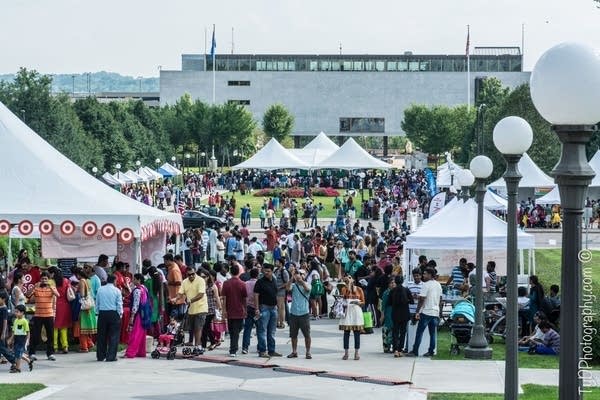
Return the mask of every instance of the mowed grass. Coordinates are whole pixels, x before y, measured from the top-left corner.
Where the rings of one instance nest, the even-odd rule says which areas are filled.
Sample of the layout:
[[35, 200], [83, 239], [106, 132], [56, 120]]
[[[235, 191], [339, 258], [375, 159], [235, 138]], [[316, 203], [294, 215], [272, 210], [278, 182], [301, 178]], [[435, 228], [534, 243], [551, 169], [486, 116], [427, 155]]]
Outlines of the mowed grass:
[[[235, 218], [240, 219], [240, 210], [242, 205], [249, 204], [252, 211], [252, 219], [258, 219], [258, 213], [263, 204], [265, 197], [255, 196], [252, 194], [239, 195], [241, 193], [237, 192], [233, 195], [236, 201], [236, 213]], [[334, 207], [334, 197], [326, 197], [316, 196], [312, 198], [315, 204], [322, 203], [324, 209], [318, 213], [318, 218], [330, 218], [334, 219], [336, 215], [336, 211]], [[354, 200], [355, 207], [357, 208], [357, 217], [359, 214], [358, 210], [360, 201], [360, 194]], [[304, 203], [304, 199], [295, 199], [300, 206]], [[346, 190], [339, 189], [338, 191], [342, 197]], [[281, 217], [281, 208], [276, 214], [277, 218]], [[223, 195], [226, 196], [231, 197], [231, 191]], [[206, 204], [208, 200], [203, 200], [202, 203]], [[299, 217], [300, 221], [302, 217], [300, 213]], [[344, 200], [341, 196], [340, 200]]]
[[[556, 387], [527, 384], [522, 386], [523, 392], [519, 397], [520, 400], [543, 400], [558, 399], [558, 388]], [[505, 398], [502, 394], [475, 394], [453, 393], [430, 393], [427, 400], [501, 400]], [[587, 388], [591, 391], [585, 394], [584, 398], [587, 400], [600, 400], [600, 388]]]
[[45, 388], [45, 385], [36, 383], [20, 383], [18, 384], [0, 384], [0, 398], [4, 400], [14, 400], [19, 399], [32, 393], [36, 392]]

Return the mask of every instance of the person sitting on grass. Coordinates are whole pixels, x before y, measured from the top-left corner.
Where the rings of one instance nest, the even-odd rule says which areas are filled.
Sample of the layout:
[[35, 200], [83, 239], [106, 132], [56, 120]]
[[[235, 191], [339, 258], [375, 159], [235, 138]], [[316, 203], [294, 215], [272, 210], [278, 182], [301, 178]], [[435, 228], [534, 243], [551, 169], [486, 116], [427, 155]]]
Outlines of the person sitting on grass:
[[520, 350], [524, 351], [528, 351], [530, 346], [542, 343], [543, 341], [544, 334], [539, 327], [539, 324], [544, 321], [548, 321], [547, 317], [542, 311], [538, 311], [534, 316], [535, 327], [531, 335], [527, 336], [523, 336], [518, 343]]
[[530, 354], [553, 355], [558, 355], [560, 351], [560, 335], [553, 329], [551, 327], [550, 322], [544, 321], [539, 324], [539, 329], [543, 332], [544, 336], [541, 344], [531, 345], [529, 352]]

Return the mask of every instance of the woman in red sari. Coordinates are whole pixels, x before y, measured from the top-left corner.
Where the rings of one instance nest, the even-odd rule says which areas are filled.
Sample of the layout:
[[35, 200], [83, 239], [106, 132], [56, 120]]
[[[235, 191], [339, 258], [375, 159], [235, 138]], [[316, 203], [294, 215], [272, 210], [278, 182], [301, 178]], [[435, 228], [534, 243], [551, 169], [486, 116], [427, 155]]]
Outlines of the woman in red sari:
[[121, 323], [120, 342], [122, 344], [127, 344], [129, 340], [129, 334], [127, 329], [130, 316], [130, 296], [131, 290], [130, 279], [126, 276], [125, 265], [123, 262], [117, 262], [115, 265], [114, 277], [115, 275], [115, 287], [121, 291], [123, 299], [123, 314]]
[[146, 331], [142, 325], [142, 321], [140, 309], [142, 304], [146, 303], [148, 300], [148, 292], [146, 288], [143, 284], [144, 278], [142, 274], [136, 273], [134, 276], [134, 288], [131, 296], [131, 315], [127, 327], [129, 334], [129, 339], [125, 356], [127, 358], [142, 357], [146, 357]]

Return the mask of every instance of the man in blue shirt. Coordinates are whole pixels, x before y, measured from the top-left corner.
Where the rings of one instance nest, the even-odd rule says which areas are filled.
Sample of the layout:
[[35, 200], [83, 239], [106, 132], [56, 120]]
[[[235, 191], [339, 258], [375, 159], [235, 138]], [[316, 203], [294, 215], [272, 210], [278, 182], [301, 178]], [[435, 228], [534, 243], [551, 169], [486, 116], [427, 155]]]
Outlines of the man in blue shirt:
[[115, 275], [108, 275], [106, 285], [100, 287], [97, 293], [95, 306], [98, 316], [97, 339], [97, 347], [96, 351], [97, 361], [117, 361], [116, 357], [117, 353], [121, 324], [121, 318], [123, 314], [123, 304], [121, 291], [114, 286], [115, 279]]
[[305, 340], [306, 354], [306, 359], [312, 359], [310, 351], [311, 343], [309, 309], [309, 297], [311, 288], [306, 281], [306, 271], [302, 270], [297, 270], [293, 267], [290, 267], [290, 273], [293, 278], [287, 281], [287, 290], [291, 291], [292, 299], [289, 316], [289, 325], [292, 348], [292, 352], [286, 358], [297, 358], [298, 331], [301, 330]]

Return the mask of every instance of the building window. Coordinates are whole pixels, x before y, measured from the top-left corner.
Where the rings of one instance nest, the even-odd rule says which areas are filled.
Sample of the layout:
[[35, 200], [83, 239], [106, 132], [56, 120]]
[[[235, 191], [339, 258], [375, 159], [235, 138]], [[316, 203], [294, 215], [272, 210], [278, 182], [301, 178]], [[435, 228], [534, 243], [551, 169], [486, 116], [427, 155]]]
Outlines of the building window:
[[340, 133], [385, 133], [385, 118], [372, 118], [350, 117], [343, 117], [339, 119]]
[[228, 100], [228, 104], [246, 105], [250, 105], [250, 100]]
[[250, 81], [249, 81], [243, 80], [245, 81], [228, 81], [228, 86], [250, 86]]

